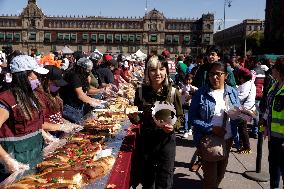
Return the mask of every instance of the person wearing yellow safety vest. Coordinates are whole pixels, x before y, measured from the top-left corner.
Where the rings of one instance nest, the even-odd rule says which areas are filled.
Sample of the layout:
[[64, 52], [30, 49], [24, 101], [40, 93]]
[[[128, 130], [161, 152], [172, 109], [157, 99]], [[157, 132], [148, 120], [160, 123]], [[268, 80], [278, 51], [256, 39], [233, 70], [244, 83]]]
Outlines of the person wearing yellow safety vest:
[[284, 156], [284, 57], [282, 57], [277, 59], [272, 69], [272, 77], [277, 81], [270, 89], [266, 101], [267, 108], [263, 117], [264, 120], [260, 123], [264, 126], [266, 131], [265, 133], [269, 138], [269, 162], [270, 184], [270, 188], [279, 188], [280, 177], [282, 174], [282, 179], [284, 182], [284, 160], [283, 162]]

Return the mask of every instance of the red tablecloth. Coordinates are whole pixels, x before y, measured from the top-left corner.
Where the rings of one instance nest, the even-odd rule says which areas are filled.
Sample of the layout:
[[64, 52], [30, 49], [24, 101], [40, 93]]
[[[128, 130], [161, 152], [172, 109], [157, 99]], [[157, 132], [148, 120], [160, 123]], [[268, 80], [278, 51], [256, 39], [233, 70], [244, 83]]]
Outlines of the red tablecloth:
[[139, 135], [140, 127], [137, 125], [131, 125], [128, 130], [128, 132], [126, 136], [123, 141], [122, 145], [117, 157], [116, 161], [114, 165], [108, 181], [107, 184], [106, 188], [125, 189], [129, 189], [131, 185], [131, 169], [135, 152], [136, 142]]

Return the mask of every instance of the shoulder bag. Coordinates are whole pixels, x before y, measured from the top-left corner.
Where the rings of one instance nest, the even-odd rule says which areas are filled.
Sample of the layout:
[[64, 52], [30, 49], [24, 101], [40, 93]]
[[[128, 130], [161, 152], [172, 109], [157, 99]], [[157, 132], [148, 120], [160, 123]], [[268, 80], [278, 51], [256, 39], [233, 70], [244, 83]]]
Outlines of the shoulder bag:
[[[226, 146], [226, 141], [225, 139], [220, 137], [213, 134], [209, 134], [211, 135], [205, 135], [201, 140], [201, 142], [198, 150], [201, 157], [206, 161], [213, 162], [222, 160], [226, 157], [227, 153]], [[227, 122], [228, 120], [228, 116], [226, 112], [224, 112], [223, 118], [222, 127], [226, 127]], [[228, 95], [226, 95], [226, 106], [227, 108], [228, 96]]]

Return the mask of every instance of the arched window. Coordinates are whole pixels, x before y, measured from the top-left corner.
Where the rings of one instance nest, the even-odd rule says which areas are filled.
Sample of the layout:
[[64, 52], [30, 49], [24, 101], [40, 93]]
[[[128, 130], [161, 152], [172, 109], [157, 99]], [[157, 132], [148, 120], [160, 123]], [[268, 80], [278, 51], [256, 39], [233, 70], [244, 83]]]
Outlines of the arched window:
[[207, 29], [210, 30], [211, 29], [211, 25], [209, 24], [207, 24]]

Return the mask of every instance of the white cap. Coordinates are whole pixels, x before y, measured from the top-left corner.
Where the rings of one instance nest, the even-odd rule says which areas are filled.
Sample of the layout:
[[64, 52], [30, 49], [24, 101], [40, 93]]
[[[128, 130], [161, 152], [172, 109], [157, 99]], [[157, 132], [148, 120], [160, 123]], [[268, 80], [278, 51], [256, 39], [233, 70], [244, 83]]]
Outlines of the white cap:
[[46, 74], [50, 71], [44, 68], [39, 66], [35, 59], [27, 55], [20, 55], [13, 58], [10, 64], [10, 67], [11, 73], [15, 73], [24, 71], [31, 70], [40, 74]]

